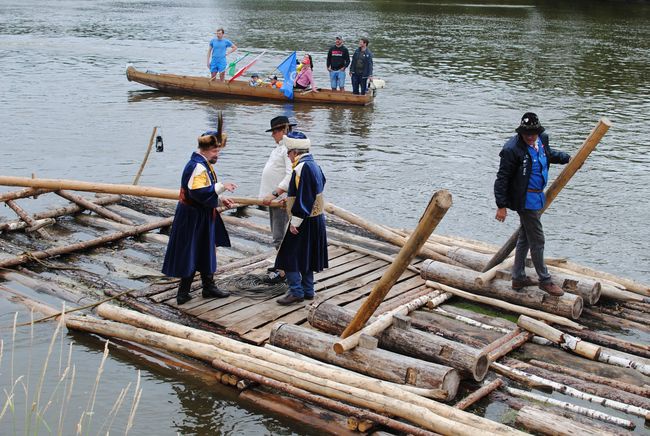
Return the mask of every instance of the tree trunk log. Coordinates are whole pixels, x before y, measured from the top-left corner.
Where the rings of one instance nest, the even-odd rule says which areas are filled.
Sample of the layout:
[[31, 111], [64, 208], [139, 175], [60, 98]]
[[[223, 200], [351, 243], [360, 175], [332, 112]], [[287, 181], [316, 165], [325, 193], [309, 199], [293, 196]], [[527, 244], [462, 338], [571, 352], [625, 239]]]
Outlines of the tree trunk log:
[[453, 399], [457, 392], [459, 381], [458, 371], [448, 367], [415, 359], [380, 349], [369, 349], [357, 348], [342, 354], [335, 353], [332, 348], [335, 337], [316, 331], [288, 324], [278, 323], [272, 331], [269, 341], [272, 345], [291, 350], [314, 358], [323, 361], [380, 379], [402, 384], [407, 384], [422, 388], [441, 389], [448, 393], [447, 400]]
[[518, 322], [520, 327], [545, 338], [560, 346], [561, 348], [570, 350], [577, 354], [592, 360], [597, 360], [601, 352], [601, 347], [582, 340], [582, 338], [571, 336], [542, 322], [524, 315], [520, 315]]
[[537, 309], [541, 309], [550, 313], [578, 320], [583, 308], [583, 301], [581, 297], [566, 293], [560, 297], [554, 297], [540, 290], [528, 288], [524, 291], [514, 291], [511, 287], [509, 282], [498, 280], [492, 281], [487, 287], [479, 287], [475, 285], [476, 272], [466, 269], [429, 260], [424, 260], [421, 269], [422, 278], [439, 282], [452, 287], [464, 289], [476, 294], [493, 296], [505, 301]]
[[17, 191], [8, 192], [0, 194], [0, 201], [5, 202], [8, 200], [14, 200], [22, 198], [30, 197], [34, 196], [35, 197], [42, 194], [47, 193], [54, 191], [54, 189], [42, 189], [30, 188], [27, 188]]
[[650, 346], [644, 344], [634, 343], [615, 337], [596, 332], [589, 329], [581, 329], [581, 330], [568, 327], [563, 327], [564, 330], [571, 335], [576, 336], [602, 346], [608, 347], [625, 352], [646, 358], [650, 358]]
[[103, 207], [80, 196], [64, 190], [58, 190], [56, 194], [78, 205], [83, 208], [94, 212], [99, 215], [116, 222], [123, 224], [132, 226], [135, 225], [133, 222]]
[[[595, 127], [583, 143], [581, 147], [545, 192], [546, 199], [545, 204], [541, 212], [542, 213], [547, 209], [558, 194], [573, 176], [582, 166], [590, 154], [608, 130], [611, 125], [610, 121], [604, 117], [600, 119]], [[488, 270], [494, 266], [502, 262], [512, 251], [515, 247], [520, 228], [518, 228], [504, 245], [493, 257], [484, 268]]]
[[609, 434], [603, 433], [602, 429], [578, 423], [555, 414], [550, 413], [531, 407], [526, 406], [521, 409], [517, 415], [516, 419], [516, 423], [527, 429], [544, 435], [553, 436], [582, 435], [580, 436], [604, 436]]
[[0, 261], [0, 267], [4, 268], [17, 266], [29, 262], [32, 258], [43, 259], [54, 256], [71, 253], [77, 251], [86, 249], [140, 234], [154, 229], [171, 225], [173, 218], [170, 218], [152, 223], [134, 227], [130, 230], [116, 233], [102, 237], [65, 246], [52, 248], [41, 251], [32, 252], [27, 255], [23, 255]]
[[[486, 375], [488, 368], [487, 356], [484, 352], [449, 340], [412, 329], [402, 329], [392, 326], [378, 336], [380, 347], [417, 358], [453, 367], [471, 376], [477, 381], [481, 381]], [[340, 333], [352, 317], [352, 313], [342, 307], [326, 303], [311, 308], [307, 319], [312, 326], [328, 333], [336, 335]]]
[[26, 232], [36, 232], [45, 239], [52, 239], [51, 235], [40, 225], [25, 211], [13, 200], [6, 200], [5, 203], [19, 216], [21, 220], [25, 222], [27, 226], [25, 229]]
[[419, 251], [427, 239], [442, 219], [452, 204], [451, 194], [447, 191], [441, 190], [433, 195], [416, 229], [397, 255], [394, 261], [375, 286], [348, 326], [340, 336], [346, 338], [361, 329], [379, 306], [390, 289], [396, 282]]
[[507, 354], [521, 346], [529, 340], [530, 340], [533, 335], [528, 332], [521, 332], [509, 340], [493, 350], [489, 352], [488, 357], [490, 362], [496, 361]]
[[472, 405], [487, 396], [493, 391], [497, 389], [503, 385], [503, 379], [497, 378], [489, 383], [485, 384], [479, 389], [475, 391], [457, 403], [453, 406], [461, 410], [465, 410]]

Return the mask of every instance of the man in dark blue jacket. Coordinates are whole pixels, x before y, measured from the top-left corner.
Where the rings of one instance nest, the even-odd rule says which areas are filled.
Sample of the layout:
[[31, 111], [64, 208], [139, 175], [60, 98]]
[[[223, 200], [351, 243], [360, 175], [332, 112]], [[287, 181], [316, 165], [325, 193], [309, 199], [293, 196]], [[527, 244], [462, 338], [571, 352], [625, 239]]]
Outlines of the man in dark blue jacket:
[[554, 151], [550, 148], [548, 135], [543, 134], [544, 130], [536, 114], [528, 112], [523, 115], [519, 126], [516, 130], [517, 134], [505, 143], [500, 153], [500, 165], [494, 186], [494, 190], [497, 207], [496, 220], [503, 222], [507, 215], [508, 208], [517, 212], [520, 218], [521, 226], [516, 246], [514, 264], [512, 270], [512, 288], [518, 290], [536, 283], [525, 274], [525, 262], [529, 249], [539, 280], [539, 288], [552, 295], [559, 296], [563, 295], [562, 289], [553, 283], [544, 262], [544, 234], [540, 216], [545, 203], [544, 189], [548, 180], [548, 170], [551, 163], [567, 164], [571, 157], [566, 153]]
[[359, 46], [354, 53], [350, 65], [350, 73], [353, 91], [353, 94], [357, 94], [366, 95], [368, 80], [372, 80], [373, 70], [373, 57], [372, 52], [368, 49], [369, 41], [367, 38], [361, 38], [359, 42]]

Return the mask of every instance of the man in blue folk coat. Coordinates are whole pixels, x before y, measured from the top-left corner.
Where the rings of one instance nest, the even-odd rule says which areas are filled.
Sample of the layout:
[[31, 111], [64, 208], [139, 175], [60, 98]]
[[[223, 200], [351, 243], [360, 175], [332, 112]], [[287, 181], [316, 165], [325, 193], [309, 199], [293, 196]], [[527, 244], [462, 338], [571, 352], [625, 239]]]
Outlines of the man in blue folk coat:
[[224, 192], [235, 190], [237, 186], [232, 183], [219, 183], [213, 166], [217, 161], [219, 153], [225, 146], [227, 137], [222, 130], [222, 120], [220, 116], [218, 131], [208, 131], [198, 138], [198, 150], [193, 153], [182, 174], [180, 193], [162, 270], [165, 275], [181, 278], [177, 294], [177, 303], [181, 305], [191, 300], [190, 289], [196, 271], [200, 271], [202, 282], [202, 297], [207, 298], [221, 298], [229, 296], [229, 292], [218, 289], [214, 282], [213, 275], [216, 270], [216, 246], [230, 246], [230, 240], [222, 220], [216, 208], [221, 204], [227, 207], [232, 207], [232, 200], [218, 196]]
[[275, 267], [285, 271], [290, 290], [277, 301], [282, 306], [313, 299], [315, 295], [314, 286], [314, 272], [318, 272], [328, 267], [326, 230], [325, 225], [323, 192], [326, 180], [321, 170], [310, 153], [310, 142], [303, 132], [287, 132], [282, 140], [287, 149], [287, 154], [294, 165], [288, 189], [287, 208], [290, 218], [288, 227], [276, 258]]
[[571, 158], [569, 154], [551, 149], [548, 136], [535, 113], [527, 112], [523, 116], [516, 130], [517, 134], [505, 143], [500, 153], [500, 164], [494, 187], [494, 192], [497, 206], [496, 219], [502, 223], [506, 218], [508, 207], [518, 213], [521, 225], [516, 246], [514, 264], [512, 270], [512, 289], [517, 290], [536, 284], [534, 280], [526, 276], [525, 269], [526, 256], [529, 251], [539, 279], [538, 287], [551, 295], [562, 296], [564, 291], [557, 285], [553, 283], [544, 261], [544, 248], [545, 242], [544, 233], [540, 218], [545, 202], [544, 189], [548, 180], [548, 172], [550, 164], [567, 164]]

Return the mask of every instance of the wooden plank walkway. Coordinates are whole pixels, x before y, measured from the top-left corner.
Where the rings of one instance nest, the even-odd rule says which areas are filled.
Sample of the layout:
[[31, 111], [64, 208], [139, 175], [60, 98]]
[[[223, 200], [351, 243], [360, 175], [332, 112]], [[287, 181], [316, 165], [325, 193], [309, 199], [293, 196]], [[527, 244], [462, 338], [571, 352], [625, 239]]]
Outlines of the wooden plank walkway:
[[[203, 299], [200, 295], [200, 285], [192, 293], [194, 298], [189, 302], [181, 306], [176, 305], [175, 292], [168, 290], [149, 297], [154, 301], [163, 302], [200, 319], [210, 322], [247, 341], [257, 344], [266, 342], [274, 325], [279, 322], [294, 324], [306, 324], [310, 301], [283, 307], [276, 302], [277, 296], [266, 298], [256, 298], [235, 295], [222, 299]], [[330, 244], [328, 248], [329, 268], [315, 275], [316, 302], [326, 301], [355, 310], [359, 307], [389, 266], [388, 262], [372, 256]], [[424, 287], [424, 281], [416, 273], [406, 270], [386, 297], [384, 304], [389, 304], [390, 300], [406, 292]], [[265, 274], [268, 266], [272, 265], [275, 256], [270, 255], [268, 258], [231, 270], [219, 278], [243, 274]]]

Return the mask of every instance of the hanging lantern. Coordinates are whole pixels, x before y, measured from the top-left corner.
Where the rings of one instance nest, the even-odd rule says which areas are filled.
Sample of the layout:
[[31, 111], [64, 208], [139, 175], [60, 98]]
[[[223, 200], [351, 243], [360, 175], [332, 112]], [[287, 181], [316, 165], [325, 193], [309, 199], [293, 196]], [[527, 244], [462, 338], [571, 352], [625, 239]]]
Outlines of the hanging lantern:
[[155, 148], [156, 152], [162, 152], [164, 151], [164, 147], [162, 135], [160, 134], [156, 136], [155, 143]]

